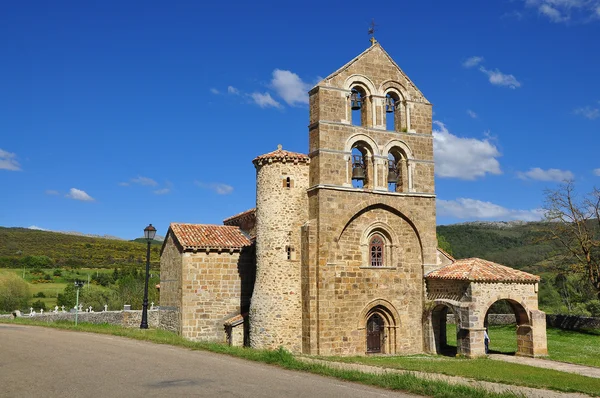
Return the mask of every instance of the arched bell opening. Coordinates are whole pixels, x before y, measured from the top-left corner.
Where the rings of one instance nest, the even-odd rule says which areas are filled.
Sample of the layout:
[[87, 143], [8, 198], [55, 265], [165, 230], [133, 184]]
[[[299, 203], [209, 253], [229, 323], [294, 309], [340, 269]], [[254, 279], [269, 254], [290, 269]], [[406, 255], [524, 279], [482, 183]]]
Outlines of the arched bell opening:
[[391, 91], [386, 94], [385, 101], [385, 110], [386, 130], [393, 131], [401, 131], [401, 102], [400, 97], [395, 91]]
[[352, 88], [350, 92], [349, 99], [349, 106], [350, 108], [352, 125], [359, 126], [368, 126], [367, 119], [367, 105], [367, 94], [365, 89], [357, 85]]
[[[533, 331], [527, 310], [518, 302], [510, 299], [501, 299], [496, 301], [487, 309], [484, 321], [484, 325], [489, 339], [488, 344], [488, 353], [499, 354], [533, 356]], [[496, 325], [490, 325], [490, 314], [494, 314], [498, 319], [501, 315], [514, 314], [516, 323]]]
[[[438, 304], [431, 312], [431, 326], [433, 334], [434, 346], [434, 352], [440, 355], [451, 356], [456, 356], [457, 352], [457, 331], [458, 329], [457, 324], [459, 320], [451, 307], [443, 304]], [[448, 324], [447, 319], [449, 314], [454, 314], [454, 324]]]
[[374, 179], [374, 169], [372, 163], [373, 160], [372, 151], [368, 144], [362, 141], [357, 141], [353, 146], [351, 152], [350, 160], [351, 166], [350, 164], [352, 186], [356, 188], [370, 188]]
[[406, 154], [398, 147], [392, 148], [388, 154], [388, 168], [387, 177], [388, 191], [393, 192], [408, 192], [408, 162]]

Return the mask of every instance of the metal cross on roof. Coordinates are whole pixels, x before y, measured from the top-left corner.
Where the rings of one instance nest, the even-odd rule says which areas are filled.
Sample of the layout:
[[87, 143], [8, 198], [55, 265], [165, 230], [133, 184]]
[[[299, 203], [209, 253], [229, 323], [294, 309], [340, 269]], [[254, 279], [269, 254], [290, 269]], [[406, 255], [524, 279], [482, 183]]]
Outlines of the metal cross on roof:
[[376, 28], [377, 25], [375, 23], [373, 18], [372, 20], [368, 30], [368, 34], [371, 35], [370, 42], [371, 40], [372, 45], [373, 45], [377, 42], [374, 36]]

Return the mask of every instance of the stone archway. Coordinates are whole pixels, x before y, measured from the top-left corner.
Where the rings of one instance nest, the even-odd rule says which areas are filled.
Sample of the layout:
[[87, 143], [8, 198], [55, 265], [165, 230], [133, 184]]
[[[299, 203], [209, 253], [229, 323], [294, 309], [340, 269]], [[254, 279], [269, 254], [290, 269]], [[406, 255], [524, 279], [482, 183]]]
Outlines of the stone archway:
[[514, 355], [521, 356], [527, 356], [531, 357], [534, 356], [534, 335], [534, 331], [528, 310], [524, 306], [524, 305], [513, 299], [503, 299], [501, 298], [489, 304], [487, 307], [484, 320], [484, 328], [488, 329], [488, 318], [490, 309], [492, 305], [500, 301], [504, 301], [509, 304], [515, 316], [516, 326], [516, 337], [517, 349]]
[[[364, 308], [360, 315], [358, 328], [363, 331], [364, 352], [368, 354], [395, 354], [397, 351], [397, 343], [396, 339], [398, 323], [398, 313], [391, 303], [386, 300], [379, 299], [372, 302]], [[379, 347], [375, 347], [377, 342], [379, 342]]]

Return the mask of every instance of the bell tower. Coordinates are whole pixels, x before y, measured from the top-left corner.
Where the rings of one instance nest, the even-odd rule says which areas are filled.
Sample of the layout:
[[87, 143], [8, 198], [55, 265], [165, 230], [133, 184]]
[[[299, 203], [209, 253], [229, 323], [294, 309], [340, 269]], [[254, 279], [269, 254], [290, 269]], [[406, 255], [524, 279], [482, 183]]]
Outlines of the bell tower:
[[374, 337], [370, 334], [371, 343], [381, 337], [381, 353], [422, 352], [423, 340], [421, 322], [424, 273], [436, 263], [435, 204], [432, 122], [432, 105], [392, 59], [376, 40], [372, 39], [371, 47], [317, 84], [309, 93], [309, 149], [310, 165], [308, 190], [309, 220], [303, 228], [302, 264], [303, 304], [303, 351], [310, 354], [333, 355], [364, 354], [367, 350], [367, 325], [377, 324], [382, 319], [385, 336]]

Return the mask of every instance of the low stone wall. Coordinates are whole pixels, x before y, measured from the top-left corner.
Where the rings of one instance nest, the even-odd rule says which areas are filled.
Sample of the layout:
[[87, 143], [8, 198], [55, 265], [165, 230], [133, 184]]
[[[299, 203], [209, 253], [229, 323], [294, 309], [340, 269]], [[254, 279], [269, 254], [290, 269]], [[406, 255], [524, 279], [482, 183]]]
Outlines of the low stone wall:
[[[599, 329], [600, 329], [600, 318], [596, 317], [587, 317], [571, 315], [560, 315], [546, 314], [546, 321], [547, 327], [559, 328], [565, 330]], [[488, 325], [504, 325], [515, 324], [516, 322], [514, 314], [488, 314]], [[455, 324], [454, 315], [452, 314], [447, 314], [447, 324]]]
[[[140, 326], [142, 315], [142, 310], [125, 310], [121, 311], [85, 312], [78, 312], [78, 322], [84, 322], [96, 324], [106, 323], [131, 328], [136, 328]], [[176, 328], [178, 316], [177, 312], [173, 310], [160, 310], [157, 309], [148, 311], [148, 324], [150, 328], [157, 328], [177, 332]], [[34, 319], [38, 321], [54, 322], [62, 320], [75, 322], [75, 312], [48, 312], [43, 314], [35, 314], [34, 316], [24, 315], [20, 317]], [[2, 315], [1, 317], [13, 318], [13, 315]]]
[[559, 328], [565, 330], [599, 329], [600, 329], [600, 318], [596, 317], [584, 317], [580, 316], [560, 315], [547, 315], [546, 318], [547, 326], [552, 327]]

